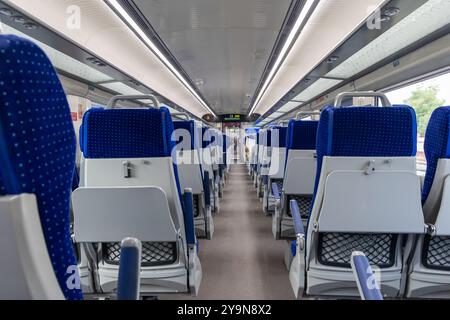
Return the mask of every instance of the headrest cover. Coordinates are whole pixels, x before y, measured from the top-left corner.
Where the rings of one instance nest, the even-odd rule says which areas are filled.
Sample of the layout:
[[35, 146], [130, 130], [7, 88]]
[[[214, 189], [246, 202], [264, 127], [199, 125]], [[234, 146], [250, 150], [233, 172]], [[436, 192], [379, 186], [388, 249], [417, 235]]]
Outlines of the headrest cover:
[[434, 180], [439, 159], [446, 159], [450, 158], [450, 106], [449, 106], [436, 109], [431, 116], [426, 133], [424, 149], [427, 161], [427, 170], [424, 183], [422, 198], [423, 202], [426, 201], [431, 190]]
[[74, 273], [69, 271], [77, 265], [73, 250], [70, 232], [70, 199], [75, 166], [76, 139], [68, 103], [63, 88], [51, 63], [42, 50], [32, 42], [15, 36], [0, 36], [0, 195], [29, 193], [36, 196], [40, 219], [50, 259], [59, 284], [66, 299], [82, 299], [81, 289], [69, 289], [67, 283], [72, 283], [69, 278], [73, 277]]
[[90, 109], [84, 116], [82, 128], [82, 151], [85, 158], [92, 159], [137, 158], [153, 158], [170, 157], [174, 144], [171, 140], [173, 129], [173, 124], [169, 110], [164, 107], [157, 109]]
[[[190, 133], [190, 150], [195, 150], [197, 145], [195, 142], [196, 132], [196, 126], [195, 121], [191, 120], [189, 121], [176, 121], [172, 124], [174, 124], [174, 130], [184, 130]], [[181, 141], [175, 141], [175, 143], [179, 143]], [[181, 137], [180, 140], [182, 139]]]
[[287, 140], [286, 144], [288, 150], [316, 150], [316, 144], [317, 132], [319, 121], [290, 120], [287, 131]]

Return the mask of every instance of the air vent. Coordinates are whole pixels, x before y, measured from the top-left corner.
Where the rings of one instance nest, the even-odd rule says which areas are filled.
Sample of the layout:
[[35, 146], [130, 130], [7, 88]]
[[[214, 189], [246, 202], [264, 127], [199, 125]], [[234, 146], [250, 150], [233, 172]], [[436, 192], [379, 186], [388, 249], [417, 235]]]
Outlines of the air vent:
[[99, 67], [104, 67], [107, 65], [104, 62], [99, 59], [98, 59], [94, 57], [90, 57], [86, 59], [88, 62]]
[[29, 30], [33, 30], [38, 29], [39, 25], [30, 20], [16, 11], [12, 9], [8, 8], [0, 8], [0, 14], [6, 16], [10, 19], [16, 23], [24, 25], [23, 26], [23, 27]]
[[141, 86], [141, 84], [137, 81], [133, 80], [129, 80], [129, 83], [132, 84], [137, 87]]

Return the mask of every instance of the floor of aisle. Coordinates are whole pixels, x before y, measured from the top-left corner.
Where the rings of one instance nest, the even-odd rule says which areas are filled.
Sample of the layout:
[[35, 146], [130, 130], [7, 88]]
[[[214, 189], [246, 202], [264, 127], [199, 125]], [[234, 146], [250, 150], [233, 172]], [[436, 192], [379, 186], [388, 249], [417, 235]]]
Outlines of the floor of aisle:
[[[283, 263], [284, 241], [274, 241], [271, 230], [271, 217], [266, 217], [262, 210], [262, 205], [256, 194], [256, 191], [248, 174], [246, 166], [235, 164], [229, 174], [223, 198], [220, 201], [220, 212], [214, 215], [215, 231], [212, 241], [201, 240], [199, 254], [203, 270], [203, 278], [198, 299], [229, 300], [236, 300], [295, 299], [290, 285], [288, 273]], [[166, 296], [162, 299], [186, 299], [186, 296]]]

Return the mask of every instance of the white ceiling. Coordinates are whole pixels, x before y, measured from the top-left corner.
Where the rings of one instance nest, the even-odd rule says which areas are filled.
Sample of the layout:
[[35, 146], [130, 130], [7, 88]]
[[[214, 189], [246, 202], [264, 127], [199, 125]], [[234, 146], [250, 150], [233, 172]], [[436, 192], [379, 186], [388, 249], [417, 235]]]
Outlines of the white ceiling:
[[291, 0], [134, 0], [166, 45], [194, 82], [204, 83], [198, 87], [216, 113], [246, 113], [249, 107], [250, 97], [254, 94], [287, 13]]
[[[80, 46], [92, 52], [118, 69], [130, 75], [148, 87], [199, 117], [209, 113], [197, 99], [175, 76], [148, 48], [133, 32], [111, 9], [104, 1], [100, 0], [6, 0], [6, 2], [23, 10], [29, 15], [63, 36]], [[81, 11], [81, 29], [70, 29], [67, 23], [70, 17], [67, 9], [72, 5], [78, 5]]]
[[279, 101], [302, 79], [317, 65], [352, 34], [355, 29], [367, 20], [368, 17], [379, 7], [387, 1], [385, 0], [322, 0], [317, 7], [281, 67], [279, 71], [258, 104], [255, 113], [263, 114], [268, 111]]

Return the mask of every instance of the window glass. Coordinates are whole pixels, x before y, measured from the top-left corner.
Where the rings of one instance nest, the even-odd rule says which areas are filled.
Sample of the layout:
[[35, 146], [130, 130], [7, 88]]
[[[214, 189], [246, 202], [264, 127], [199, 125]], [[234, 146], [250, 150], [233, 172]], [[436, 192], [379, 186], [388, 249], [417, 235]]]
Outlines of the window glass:
[[426, 170], [426, 161], [424, 151], [424, 140], [427, 126], [433, 110], [441, 106], [450, 105], [450, 73], [446, 74], [395, 90], [388, 92], [387, 95], [390, 101], [394, 104], [406, 104], [411, 106], [416, 110], [418, 125], [418, 151], [417, 155], [418, 167], [418, 171], [424, 173]]

